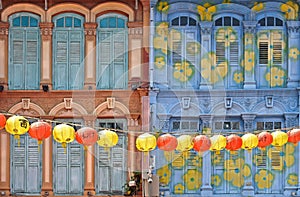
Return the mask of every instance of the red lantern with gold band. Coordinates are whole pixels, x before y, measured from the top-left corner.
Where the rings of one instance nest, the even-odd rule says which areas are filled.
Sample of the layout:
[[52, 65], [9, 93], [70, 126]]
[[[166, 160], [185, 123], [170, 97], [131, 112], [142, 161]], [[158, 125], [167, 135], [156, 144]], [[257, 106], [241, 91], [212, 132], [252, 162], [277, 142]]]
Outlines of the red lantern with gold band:
[[160, 150], [167, 151], [171, 151], [175, 150], [178, 144], [177, 139], [176, 137], [169, 134], [164, 134], [160, 136], [159, 136], [157, 140], [157, 146]]
[[264, 131], [262, 132], [257, 135], [258, 139], [258, 144], [257, 146], [262, 149], [272, 144], [273, 140], [273, 136], [271, 135], [272, 134], [266, 131]]
[[83, 127], [79, 129], [78, 129], [75, 134], [75, 138], [77, 142], [85, 146], [84, 147], [86, 150], [88, 145], [89, 146], [93, 145], [97, 142], [98, 138], [98, 134], [96, 130], [92, 128], [88, 127]]
[[42, 144], [42, 140], [46, 139], [47, 138], [51, 135], [51, 125], [46, 122], [40, 121], [39, 121], [31, 124], [28, 132], [31, 137], [38, 140], [38, 144]]
[[296, 144], [300, 141], [300, 129], [293, 129], [287, 132], [288, 136], [288, 142], [290, 142]]
[[204, 152], [210, 149], [211, 143], [210, 139], [207, 136], [203, 135], [200, 135], [196, 136], [193, 140], [193, 149], [198, 152]]
[[227, 140], [226, 146], [225, 148], [230, 151], [235, 151], [241, 148], [243, 142], [241, 137], [237, 135], [233, 134], [230, 135], [226, 137], [226, 142]]
[[6, 124], [6, 117], [2, 114], [0, 114], [0, 130], [4, 128]]

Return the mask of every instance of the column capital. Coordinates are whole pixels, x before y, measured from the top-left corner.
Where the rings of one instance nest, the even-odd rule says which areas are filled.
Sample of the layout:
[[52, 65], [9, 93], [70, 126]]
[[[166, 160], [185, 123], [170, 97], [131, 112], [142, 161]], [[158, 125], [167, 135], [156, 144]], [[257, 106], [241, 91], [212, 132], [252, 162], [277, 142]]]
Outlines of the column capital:
[[243, 21], [244, 31], [246, 33], [255, 34], [256, 32], [256, 26], [257, 22], [255, 21]]
[[96, 31], [98, 24], [93, 22], [87, 22], [85, 23], [84, 24], [84, 32], [87, 40], [92, 41], [96, 39]]
[[42, 35], [42, 40], [51, 40], [52, 36], [52, 31], [54, 24], [51, 22], [41, 22], [40, 24], [39, 22], [40, 31], [41, 37]]
[[2, 39], [8, 36], [9, 24], [8, 22], [0, 22], [0, 39]]
[[300, 31], [300, 21], [286, 21], [288, 32], [290, 34], [296, 33], [297, 35]]
[[206, 35], [210, 35], [212, 31], [213, 22], [209, 21], [201, 21], [200, 24], [201, 34]]
[[247, 131], [252, 131], [254, 130], [254, 126], [253, 122], [256, 117], [256, 114], [244, 113], [246, 114], [242, 114], [242, 118], [244, 121], [244, 130]]

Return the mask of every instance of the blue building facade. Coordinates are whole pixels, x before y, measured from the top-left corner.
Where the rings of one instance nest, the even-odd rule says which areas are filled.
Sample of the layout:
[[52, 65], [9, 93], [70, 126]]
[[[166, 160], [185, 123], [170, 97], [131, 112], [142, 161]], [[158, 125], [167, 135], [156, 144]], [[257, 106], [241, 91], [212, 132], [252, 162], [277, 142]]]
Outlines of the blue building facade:
[[[258, 133], [264, 130], [272, 132], [279, 129], [284, 131], [299, 126], [299, 97], [300, 63], [299, 54], [300, 35], [299, 6], [296, 1], [263, 1], [257, 2], [245, 0], [241, 1], [207, 1], [151, 0], [150, 19], [151, 23], [150, 42], [150, 119], [152, 131], [159, 131], [177, 136], [184, 134], [204, 134], [209, 136], [219, 134], [226, 136], [233, 133], [240, 135], [250, 132]], [[160, 195], [165, 196], [295, 196], [300, 195], [300, 187], [299, 146], [289, 143], [280, 148], [270, 146], [263, 150], [256, 148], [251, 151], [240, 150], [233, 152], [223, 150], [219, 153], [208, 151], [202, 154], [192, 151], [182, 153], [178, 152], [164, 152], [158, 149], [152, 152], [156, 158], [155, 173], [160, 177]]]

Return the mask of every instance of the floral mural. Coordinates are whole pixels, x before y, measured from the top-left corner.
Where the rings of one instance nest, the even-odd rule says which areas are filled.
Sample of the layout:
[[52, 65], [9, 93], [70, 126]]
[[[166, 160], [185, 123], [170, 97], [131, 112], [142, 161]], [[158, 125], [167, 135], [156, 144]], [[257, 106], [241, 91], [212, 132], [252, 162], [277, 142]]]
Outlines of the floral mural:
[[281, 67], [277, 67], [273, 66], [275, 67], [271, 67], [269, 71], [265, 74], [265, 78], [268, 83], [269, 83], [271, 87], [279, 87], [283, 86], [286, 79], [286, 75], [285, 70], [284, 71]]
[[272, 185], [274, 180], [274, 176], [272, 172], [269, 170], [264, 169], [260, 170], [255, 174], [254, 179], [256, 184], [258, 188], [259, 189], [263, 189], [270, 188]]

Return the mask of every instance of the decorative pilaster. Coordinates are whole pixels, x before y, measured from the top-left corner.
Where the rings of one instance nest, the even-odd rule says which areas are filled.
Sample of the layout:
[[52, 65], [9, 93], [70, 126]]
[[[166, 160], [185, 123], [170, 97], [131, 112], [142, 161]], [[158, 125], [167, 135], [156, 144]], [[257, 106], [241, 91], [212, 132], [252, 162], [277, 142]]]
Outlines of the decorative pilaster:
[[40, 26], [41, 42], [41, 77], [40, 88], [41, 90], [43, 85], [48, 85], [48, 88], [52, 89], [52, 32], [53, 26], [54, 26], [52, 22], [42, 22], [38, 25]]
[[[201, 23], [200, 21], [201, 36], [201, 40], [202, 48], [207, 50], [201, 50], [201, 58], [204, 58], [207, 54], [207, 53], [211, 52], [212, 40], [211, 36], [212, 30], [213, 22], [206, 21], [202, 21]], [[212, 84], [210, 83], [211, 79], [211, 72], [209, 68], [207, 75], [210, 77], [206, 80], [202, 78], [200, 85], [200, 89], [210, 89], [212, 88]], [[202, 72], [202, 67], [204, 66], [201, 66], [201, 74]]]
[[0, 191], [2, 191], [6, 193], [8, 197], [10, 190], [10, 134], [2, 130], [0, 133], [0, 159]]
[[295, 113], [291, 112], [290, 113], [286, 112], [288, 113], [284, 113], [285, 121], [285, 128], [290, 128], [299, 126], [298, 125], [298, 121], [297, 116], [298, 118], [299, 113], [293, 112]]
[[[203, 169], [202, 184], [203, 182], [201, 189], [201, 196], [212, 196], [213, 192], [213, 189], [211, 185], [212, 166], [211, 159], [211, 151], [206, 151], [203, 155]], [[200, 115], [200, 118], [202, 122], [204, 128], [212, 128], [212, 122], [213, 116], [209, 115]]]
[[300, 60], [298, 52], [299, 51], [300, 43], [299, 45], [300, 39], [300, 34], [299, 36], [300, 28], [300, 21], [287, 21], [286, 24], [287, 24], [288, 34], [288, 53], [287, 51], [288, 57], [288, 66], [287, 87], [292, 87], [294, 88], [299, 86], [300, 68]]
[[0, 85], [3, 85], [5, 90], [7, 89], [8, 85], [8, 77], [7, 79], [8, 73], [8, 37], [9, 23], [4, 22], [0, 22], [0, 52], [1, 50], [0, 57]]
[[[254, 196], [253, 176], [251, 173], [250, 176], [245, 178], [244, 185], [242, 191], [243, 196]], [[242, 118], [244, 121], [244, 130], [248, 132], [250, 132], [254, 130], [254, 120], [256, 116], [255, 114], [242, 114]], [[248, 164], [249, 166], [253, 166], [252, 163], [252, 150], [250, 151], [244, 151], [245, 157], [245, 164]]]
[[96, 41], [96, 33], [97, 23], [93, 23], [91, 22], [89, 23], [84, 23], [85, 43], [85, 73], [84, 88], [89, 90], [96, 89]]
[[254, 89], [256, 88], [255, 75], [255, 56], [254, 54], [256, 42], [255, 41], [256, 26], [257, 22], [255, 21], [243, 21], [244, 29], [244, 44], [245, 48], [244, 57], [244, 68], [245, 74], [244, 85], [244, 89]]

